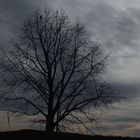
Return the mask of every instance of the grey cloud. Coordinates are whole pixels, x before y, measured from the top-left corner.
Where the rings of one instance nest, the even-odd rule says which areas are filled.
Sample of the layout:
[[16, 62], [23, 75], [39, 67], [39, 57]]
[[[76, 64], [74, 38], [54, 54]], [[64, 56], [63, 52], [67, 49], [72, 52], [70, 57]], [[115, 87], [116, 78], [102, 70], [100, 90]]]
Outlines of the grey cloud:
[[129, 135], [131, 135], [131, 137], [140, 137], [140, 127], [139, 129], [135, 129], [129, 132]]
[[135, 45], [134, 41], [138, 39], [138, 34], [140, 34], [140, 27], [134, 22], [133, 18], [130, 17], [126, 15], [125, 15], [121, 17], [118, 22], [116, 28], [117, 32], [114, 39], [116, 38], [116, 40], [122, 48], [122, 45], [126, 47], [135, 47], [134, 43]]
[[[126, 81], [131, 80], [135, 80], [135, 78], [139, 76], [137, 72], [139, 68], [138, 58], [139, 60], [140, 58], [138, 51], [140, 51], [140, 43], [139, 39], [140, 35], [140, 22], [135, 14], [140, 11], [136, 11], [132, 13], [131, 9], [128, 9], [124, 4], [124, 10], [118, 9], [107, 3], [95, 3], [97, 4], [93, 5], [93, 9], [89, 8], [89, 12], [85, 14], [84, 18], [87, 27], [91, 34], [93, 39], [101, 41], [102, 47], [106, 53], [112, 52], [111, 53], [111, 55], [109, 59], [109, 63], [110, 65], [108, 70], [108, 74], [107, 78], [111, 79], [112, 78]], [[135, 67], [135, 70], [130, 70]], [[125, 71], [127, 71], [125, 77]], [[127, 75], [129, 75], [129, 78], [127, 78]], [[132, 62], [132, 58], [133, 56], [133, 60]]]
[[129, 15], [127, 9], [125, 10], [127, 11], [122, 11], [118, 9], [116, 9], [110, 5], [103, 3], [99, 3], [93, 7], [85, 17], [86, 24], [94, 38], [94, 37], [102, 41], [101, 42], [101, 43], [104, 49], [109, 52], [111, 51], [114, 53], [123, 48], [127, 49], [127, 47], [129, 48], [133, 47], [134, 50], [137, 46], [137, 43], [135, 42], [139, 42], [140, 28], [139, 23], [136, 23], [133, 16]]

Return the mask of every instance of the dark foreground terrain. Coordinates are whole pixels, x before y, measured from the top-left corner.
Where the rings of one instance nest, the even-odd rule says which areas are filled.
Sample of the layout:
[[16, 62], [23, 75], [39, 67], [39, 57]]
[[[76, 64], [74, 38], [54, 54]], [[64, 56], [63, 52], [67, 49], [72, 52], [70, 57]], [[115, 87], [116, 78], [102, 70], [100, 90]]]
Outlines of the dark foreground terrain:
[[47, 138], [46, 134], [44, 133], [46, 132], [34, 130], [19, 130], [21, 131], [16, 131], [4, 132], [0, 132], [0, 140], [7, 140], [5, 139], [12, 140], [48, 140], [49, 139], [54, 140], [52, 139], [57, 140], [140, 140], [140, 138], [136, 138], [122, 137], [115, 137], [107, 136], [109, 137], [103, 136], [92, 136], [76, 134], [65, 133], [61, 133], [57, 134], [55, 132], [52, 138]]

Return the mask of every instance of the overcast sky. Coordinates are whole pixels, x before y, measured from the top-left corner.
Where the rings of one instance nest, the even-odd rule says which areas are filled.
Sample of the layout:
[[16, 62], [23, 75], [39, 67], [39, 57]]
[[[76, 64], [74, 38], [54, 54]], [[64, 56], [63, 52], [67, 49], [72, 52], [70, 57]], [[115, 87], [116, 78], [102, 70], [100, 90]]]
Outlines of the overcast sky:
[[110, 117], [105, 116], [104, 120], [108, 128], [109, 129], [98, 129], [98, 132], [101, 132], [105, 134], [110, 134], [118, 135], [119, 133], [123, 135], [136, 136], [140, 136], [140, 118], [137, 117], [140, 116], [139, 107], [140, 109], [140, 93], [138, 88], [140, 84], [140, 0], [0, 0], [0, 41], [1, 47], [6, 47], [6, 42], [12, 37], [16, 36], [19, 32], [23, 22], [26, 17], [30, 15], [35, 8], [39, 8], [43, 9], [47, 8], [52, 9], [64, 9], [71, 19], [71, 20], [80, 19], [81, 22], [84, 23], [86, 28], [90, 34], [92, 39], [100, 42], [105, 54], [111, 53], [108, 60], [108, 64], [106, 72], [107, 73], [103, 75], [105, 79], [111, 82], [121, 83], [130, 85], [135, 89], [128, 93], [127, 90], [122, 94], [129, 95], [129, 99], [117, 107], [119, 108], [116, 112], [112, 111], [108, 112]]

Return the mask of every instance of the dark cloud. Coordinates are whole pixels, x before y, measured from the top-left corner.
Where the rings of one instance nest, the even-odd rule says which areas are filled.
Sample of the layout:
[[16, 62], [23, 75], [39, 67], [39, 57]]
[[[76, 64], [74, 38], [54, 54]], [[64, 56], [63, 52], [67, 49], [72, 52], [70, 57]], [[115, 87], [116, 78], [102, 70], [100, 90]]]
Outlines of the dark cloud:
[[121, 96], [125, 98], [125, 100], [129, 100], [134, 99], [140, 97], [140, 89], [139, 84], [135, 83], [126, 84], [122, 83], [115, 83], [113, 87], [115, 93], [119, 96]]
[[18, 29], [19, 31], [20, 26], [19, 26], [27, 14], [29, 14], [30, 8], [31, 10], [31, 5], [26, 1], [22, 1], [16, 0], [12, 1], [8, 0], [1, 0], [0, 3], [0, 22], [1, 20], [0, 24], [1, 28], [0, 29], [1, 35], [0, 33], [1, 39], [1, 40], [6, 37], [8, 40], [9, 38], [9, 36], [16, 32]]
[[[0, 26], [1, 24], [0, 33], [0, 42], [6, 41], [15, 34], [17, 35], [19, 31], [24, 19], [29, 15], [30, 15], [35, 8], [41, 8], [64, 9], [68, 13], [70, 17], [75, 19], [80, 18], [81, 22], [83, 22], [90, 33], [92, 39], [101, 42], [101, 46], [106, 54], [112, 52], [108, 62], [109, 64], [107, 72], [104, 78], [111, 80], [115, 81], [115, 80], [119, 81], [123, 80], [124, 81], [128, 81], [131, 79], [135, 81], [139, 80], [137, 72], [139, 68], [139, 64], [138, 59], [140, 59], [140, 55], [136, 52], [140, 51], [139, 45], [140, 45], [139, 37], [140, 35], [140, 29], [139, 10], [134, 8], [128, 7], [124, 4], [123, 4], [121, 0], [118, 2], [108, 0], [105, 2], [102, 0], [87, 0], [86, 2], [83, 0], [74, 0], [70, 1], [66, 0], [40, 0], [42, 1], [36, 0], [37, 1], [29, 0], [22, 1], [20, 0], [0, 0]], [[124, 74], [126, 70], [128, 73]], [[136, 70], [132, 70], [132, 66], [134, 69]]]
[[49, 6], [49, 0], [42, 0], [42, 4], [39, 0], [34, 1], [32, 0], [11, 0], [1, 0], [0, 3], [0, 36], [0, 40], [1, 42], [6, 41], [11, 39], [9, 38], [14, 36], [12, 35], [18, 35], [21, 27], [24, 21], [28, 16], [32, 14], [33, 11], [37, 8], [48, 8]]

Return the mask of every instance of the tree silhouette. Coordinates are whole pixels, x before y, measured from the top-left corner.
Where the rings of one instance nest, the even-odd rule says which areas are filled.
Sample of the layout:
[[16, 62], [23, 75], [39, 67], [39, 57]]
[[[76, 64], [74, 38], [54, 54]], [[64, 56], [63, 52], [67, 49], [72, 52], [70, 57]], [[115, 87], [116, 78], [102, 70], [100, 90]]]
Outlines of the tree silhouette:
[[104, 82], [100, 77], [106, 63], [106, 57], [103, 57], [99, 44], [90, 40], [90, 37], [82, 24], [78, 22], [74, 23], [70, 22], [67, 15], [63, 12], [53, 11], [45, 11], [43, 14], [40, 10], [36, 10], [31, 17], [26, 20], [21, 30], [21, 33], [17, 41], [12, 41], [12, 45], [13, 47], [10, 52], [6, 54], [1, 64], [1, 71], [3, 74], [1, 77], [3, 86], [0, 98], [5, 101], [11, 102], [15, 108], [11, 107], [11, 111], [14, 111], [29, 115], [35, 115], [39, 114], [43, 116], [46, 124], [46, 132], [49, 134], [56, 130], [62, 130], [67, 121], [76, 123], [79, 122], [86, 127], [82, 119], [78, 117], [77, 112], [89, 120], [93, 122], [93, 116], [88, 114], [87, 109], [91, 107], [95, 109], [99, 109], [106, 105], [113, 103], [117, 99], [108, 83]]

